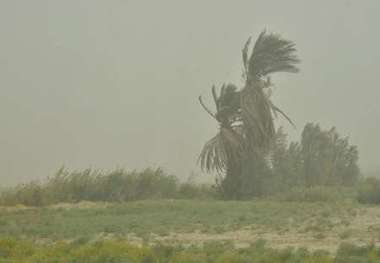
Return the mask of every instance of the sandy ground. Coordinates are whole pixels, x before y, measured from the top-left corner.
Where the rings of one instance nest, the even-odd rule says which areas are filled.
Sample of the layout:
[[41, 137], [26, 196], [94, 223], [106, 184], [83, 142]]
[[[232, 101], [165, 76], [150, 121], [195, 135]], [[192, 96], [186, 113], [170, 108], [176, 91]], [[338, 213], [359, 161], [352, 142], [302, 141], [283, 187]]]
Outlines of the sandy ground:
[[[304, 231], [310, 226], [310, 222], [305, 222], [297, 227], [283, 229], [277, 231], [272, 228], [266, 228], [262, 226], [255, 225], [239, 230], [220, 233], [203, 233], [199, 231], [191, 233], [172, 233], [167, 236], [163, 237], [151, 234], [151, 243], [181, 244], [190, 245], [200, 245], [206, 242], [213, 241], [229, 241], [234, 243], [237, 248], [242, 247], [246, 247], [259, 240], [265, 240], [267, 246], [275, 248], [286, 248], [288, 247], [299, 248], [303, 247], [313, 251], [322, 249], [334, 253], [342, 243], [349, 243], [359, 245], [359, 246], [373, 244], [380, 247], [380, 207], [375, 207], [371, 208], [361, 208], [357, 209], [356, 214], [349, 218], [343, 220], [340, 218], [332, 218], [335, 224], [331, 229], [320, 231]], [[142, 242], [138, 238], [131, 236], [134, 242]]]

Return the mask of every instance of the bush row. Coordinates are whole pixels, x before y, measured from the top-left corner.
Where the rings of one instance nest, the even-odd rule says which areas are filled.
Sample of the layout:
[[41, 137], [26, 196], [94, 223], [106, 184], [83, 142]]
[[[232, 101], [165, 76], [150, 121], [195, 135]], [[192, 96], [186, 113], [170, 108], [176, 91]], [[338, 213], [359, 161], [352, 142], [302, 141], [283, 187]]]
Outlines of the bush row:
[[136, 171], [128, 172], [124, 170], [117, 170], [107, 173], [89, 169], [77, 172], [70, 172], [62, 168], [53, 176], [48, 178], [43, 182], [33, 182], [16, 186], [16, 187], [3, 191], [0, 197], [0, 205], [7, 206], [11, 206], [20, 204], [30, 206], [41, 206], [64, 202], [94, 201], [119, 202], [148, 199], [167, 198], [211, 198], [215, 195], [212, 187], [207, 185], [197, 185], [190, 182], [180, 183], [175, 176], [166, 174], [162, 169], [146, 169], [140, 172]]

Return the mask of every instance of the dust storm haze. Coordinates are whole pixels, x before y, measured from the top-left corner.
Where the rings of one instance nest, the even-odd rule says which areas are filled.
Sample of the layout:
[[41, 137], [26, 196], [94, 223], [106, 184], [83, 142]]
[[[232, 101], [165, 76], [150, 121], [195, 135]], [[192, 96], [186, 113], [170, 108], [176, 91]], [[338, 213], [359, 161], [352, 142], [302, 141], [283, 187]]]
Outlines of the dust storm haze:
[[9, 185], [50, 175], [63, 165], [70, 169], [96, 168], [109, 169], [120, 167], [139, 169], [149, 166], [162, 166], [172, 173], [184, 178], [193, 171], [198, 172], [196, 161], [204, 142], [215, 133], [217, 126], [201, 108], [196, 100], [199, 94], [208, 95], [211, 84], [231, 83], [242, 84], [241, 48], [249, 36], [256, 38], [265, 27], [295, 42], [301, 60], [300, 73], [296, 75], [274, 75], [274, 101], [291, 116], [297, 126], [296, 130], [283, 122], [292, 139], [298, 139], [305, 122], [319, 122], [324, 129], [334, 126], [360, 148], [360, 166], [364, 173], [379, 170], [378, 154], [380, 146], [380, 116], [378, 80], [380, 65], [380, 36], [378, 32], [380, 5], [378, 0], [355, 1], [351, 0], [321, 1], [177, 1], [131, 1], [123, 0], [101, 1], [41, 1], [0, 0], [0, 174], [2, 184]]

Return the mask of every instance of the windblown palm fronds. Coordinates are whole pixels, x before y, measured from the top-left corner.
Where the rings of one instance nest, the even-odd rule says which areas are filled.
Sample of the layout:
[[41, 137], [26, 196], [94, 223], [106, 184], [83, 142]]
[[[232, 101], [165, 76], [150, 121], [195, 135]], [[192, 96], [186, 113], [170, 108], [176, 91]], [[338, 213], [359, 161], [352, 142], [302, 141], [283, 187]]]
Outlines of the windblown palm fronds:
[[278, 113], [284, 116], [290, 123], [294, 125], [290, 118], [280, 109], [276, 106], [273, 103], [265, 90], [269, 89], [271, 85], [269, 74], [279, 72], [298, 72], [296, 65], [299, 61], [295, 54], [295, 45], [293, 42], [283, 39], [278, 34], [268, 34], [264, 30], [259, 36], [253, 48], [251, 55], [247, 54], [251, 39], [248, 39], [242, 51], [245, 81], [245, 85], [241, 92], [241, 113], [244, 125], [245, 132], [250, 149], [256, 151], [264, 151], [268, 148], [275, 133], [274, 118]]
[[248, 52], [251, 40], [251, 38], [248, 39], [242, 51], [243, 64], [247, 81], [254, 81], [259, 80], [269, 74], [279, 72], [287, 72], [294, 73], [299, 71], [295, 65], [300, 62], [295, 54], [296, 50], [293, 42], [283, 39], [280, 35], [272, 33], [268, 33], [264, 30], [259, 36], [253, 48], [251, 55], [249, 56]]
[[224, 172], [227, 168], [231, 166], [238, 167], [241, 165], [241, 161], [243, 157], [244, 150], [244, 146], [242, 138], [238, 133], [233, 130], [229, 128], [225, 128], [221, 127], [219, 133], [205, 144], [200, 155], [199, 159], [201, 164], [201, 168], [208, 172], [216, 171], [220, 174]]
[[212, 87], [212, 93], [216, 108], [216, 114], [209, 110], [203, 102], [201, 97], [199, 97], [200, 103], [204, 108], [218, 123], [220, 127], [218, 134], [206, 143], [203, 148], [200, 155], [199, 160], [202, 168], [208, 172], [215, 170], [219, 173], [223, 173], [229, 166], [240, 166], [240, 161], [242, 160], [244, 149], [244, 141], [241, 133], [240, 102], [240, 96], [236, 86], [231, 84], [227, 85], [222, 85], [219, 96], [217, 95], [215, 87]]

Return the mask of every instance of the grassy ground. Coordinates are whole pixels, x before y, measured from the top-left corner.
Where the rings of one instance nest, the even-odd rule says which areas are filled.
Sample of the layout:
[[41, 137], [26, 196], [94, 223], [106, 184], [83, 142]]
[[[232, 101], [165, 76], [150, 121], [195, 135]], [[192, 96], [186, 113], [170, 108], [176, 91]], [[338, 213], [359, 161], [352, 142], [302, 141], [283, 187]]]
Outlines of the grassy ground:
[[41, 208], [30, 208], [22, 207], [0, 208], [0, 236], [31, 240], [39, 244], [46, 244], [60, 240], [72, 241], [83, 240], [87, 241], [122, 238], [135, 245], [147, 244], [188, 245], [198, 245], [213, 241], [223, 242], [228, 241], [238, 248], [243, 248], [261, 240], [265, 240], [268, 246], [275, 248], [298, 247], [305, 247], [312, 250], [322, 249], [334, 253], [342, 243], [350, 243], [358, 245], [380, 244], [380, 207], [361, 206], [351, 203], [311, 203], [289, 202], [259, 201], [209, 201], [187, 200], [161, 200], [159, 201], [141, 201], [118, 204], [92, 203], [64, 204]]
[[80, 241], [68, 243], [66, 242], [60, 242], [50, 245], [43, 245], [21, 240], [4, 239], [0, 239], [0, 263], [7, 263], [109, 263], [209, 263], [326, 263], [378, 263], [380, 260], [380, 250], [374, 246], [358, 247], [347, 245], [341, 246], [335, 255], [330, 254], [324, 251], [317, 251], [311, 252], [305, 249], [273, 249], [265, 246], [265, 242], [257, 242], [246, 248], [238, 249], [234, 248], [230, 243], [210, 242], [201, 247], [195, 246], [188, 247], [159, 245], [151, 246], [140, 246], [132, 245], [124, 240], [105, 240], [91, 243], [87, 243]]

